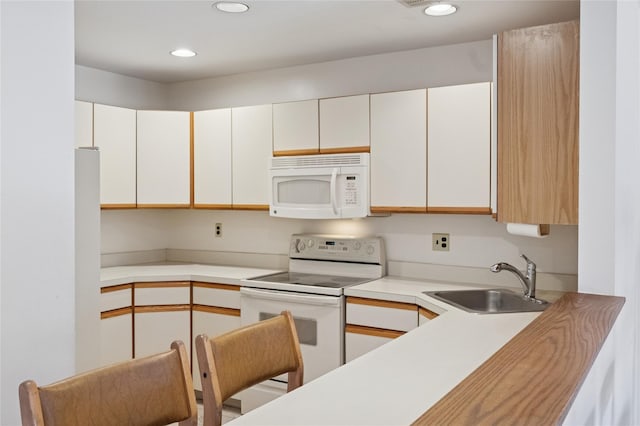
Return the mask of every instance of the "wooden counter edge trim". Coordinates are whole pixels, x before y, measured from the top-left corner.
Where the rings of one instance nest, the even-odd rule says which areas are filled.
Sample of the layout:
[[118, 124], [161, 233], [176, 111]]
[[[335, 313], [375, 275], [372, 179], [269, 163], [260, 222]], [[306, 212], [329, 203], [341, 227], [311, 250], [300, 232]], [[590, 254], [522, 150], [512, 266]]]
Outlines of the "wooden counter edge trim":
[[417, 311], [418, 306], [411, 303], [399, 302], [384, 300], [364, 298], [359, 297], [347, 296], [346, 301], [347, 304], [351, 303], [370, 306], [388, 308], [408, 310], [413, 311]]
[[430, 310], [419, 306], [418, 309], [418, 313], [424, 317], [430, 320], [435, 318], [439, 316], [440, 315]]
[[191, 304], [173, 304], [171, 305], [151, 305], [135, 306], [133, 310], [135, 314], [144, 313], [171, 312], [182, 311], [191, 311]]
[[119, 291], [126, 290], [130, 290], [132, 287], [132, 283], [128, 283], [124, 284], [120, 284], [109, 286], [102, 287], [100, 288], [100, 292], [101, 294]]
[[131, 314], [133, 313], [133, 308], [131, 307], [122, 307], [124, 308], [119, 308], [101, 312], [100, 315], [100, 319], [106, 319], [124, 315]]
[[202, 312], [232, 316], [240, 317], [241, 313], [240, 309], [222, 307], [212, 306], [207, 305], [193, 304], [192, 309], [195, 312]]
[[346, 324], [345, 329], [345, 333], [351, 333], [371, 336], [387, 338], [393, 339], [401, 336], [407, 332], [387, 329], [383, 329], [374, 327], [365, 326], [350, 324]]
[[232, 291], [240, 291], [240, 287], [239, 285], [229, 284], [211, 283], [205, 282], [197, 282], [193, 281], [193, 287], [212, 289], [218, 289]]
[[160, 281], [156, 282], [137, 282], [133, 284], [136, 289], [147, 288], [175, 288], [190, 287], [191, 283], [190, 281]]
[[[561, 424], [624, 304], [624, 298], [619, 297], [577, 293], [568, 293], [552, 305], [477, 369], [415, 421], [412, 425], [451, 424], [467, 425], [472, 424]], [[532, 396], [523, 399], [523, 395]]]

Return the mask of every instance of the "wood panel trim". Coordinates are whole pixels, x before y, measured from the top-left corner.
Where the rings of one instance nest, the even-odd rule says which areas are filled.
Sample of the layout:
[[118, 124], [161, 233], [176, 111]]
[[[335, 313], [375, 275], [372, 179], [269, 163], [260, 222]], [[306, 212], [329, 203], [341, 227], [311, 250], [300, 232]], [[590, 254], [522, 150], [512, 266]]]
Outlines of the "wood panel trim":
[[185, 287], [190, 287], [191, 283], [190, 281], [163, 281], [161, 282], [138, 282], [134, 283], [134, 288], [171, 288], [176, 287], [180, 288]]
[[422, 307], [418, 307], [418, 313], [424, 317], [430, 320], [431, 320], [439, 316], [440, 315], [432, 311]]
[[345, 333], [348, 333], [364, 335], [394, 339], [401, 336], [407, 332], [405, 332], [378, 328], [351, 324], [347, 324], [345, 327]]
[[312, 155], [316, 155], [320, 152], [318, 148], [314, 149], [303, 149], [291, 150], [273, 151], [273, 155], [274, 157], [281, 156], [289, 156]]
[[229, 210], [233, 209], [233, 208], [232, 204], [208, 204], [199, 203], [192, 206], [195, 209], [202, 209], [221, 210]]
[[185, 203], [187, 204], [139, 204], [138, 203], [137, 208], [142, 209], [186, 209], [190, 208], [190, 203]]
[[102, 312], [100, 314], [100, 318], [102, 319], [106, 319], [125, 315], [134, 313], [133, 312], [133, 308], [131, 307], [124, 307]]
[[194, 155], [194, 112], [190, 112], [189, 121], [190, 119], [190, 173], [189, 171], [190, 177], [190, 206], [193, 207], [195, 200], [195, 187], [194, 183], [195, 181], [194, 160], [195, 162]]
[[356, 147], [352, 147], [330, 148], [320, 148], [319, 154], [337, 154], [360, 153], [370, 153], [370, 146], [358, 146]]
[[[575, 293], [568, 293], [553, 304], [476, 370], [415, 421], [412, 425], [456, 424], [561, 424], [565, 418], [575, 397], [607, 337], [625, 301], [622, 297]], [[534, 395], [534, 398], [523, 398], [522, 395]]]
[[144, 313], [172, 312], [183, 311], [191, 311], [191, 304], [172, 304], [170, 305], [156, 305], [134, 306], [133, 310], [135, 314]]
[[195, 287], [211, 289], [218, 289], [230, 291], [240, 291], [241, 286], [237, 285], [229, 284], [214, 283], [202, 282], [193, 282], [192, 284], [194, 288]]
[[350, 304], [348, 303], [378, 307], [407, 310], [412, 311], [417, 311], [418, 307], [417, 305], [409, 303], [383, 300], [363, 298], [357, 297], [348, 296], [345, 303]]
[[427, 213], [434, 214], [453, 214], [476, 215], [491, 215], [493, 210], [489, 207], [433, 207], [429, 206], [427, 209]]
[[241, 313], [240, 309], [212, 306], [206, 305], [194, 304], [192, 308], [193, 312], [203, 312], [217, 314], [231, 316], [240, 317]]
[[427, 213], [427, 206], [421, 207], [397, 206], [371, 206], [369, 210], [373, 213], [412, 213], [423, 214]]
[[269, 206], [268, 204], [264, 205], [260, 204], [233, 204], [231, 209], [238, 210], [244, 210], [261, 211], [263, 210], [268, 211], [270, 207]]
[[133, 285], [132, 283], [128, 283], [124, 284], [120, 284], [111, 286], [101, 287], [100, 289], [100, 293], [103, 294], [108, 293], [125, 290], [132, 289]]
[[100, 207], [103, 210], [127, 209], [135, 209], [137, 208], [137, 204], [121, 203], [123, 204], [101, 204]]

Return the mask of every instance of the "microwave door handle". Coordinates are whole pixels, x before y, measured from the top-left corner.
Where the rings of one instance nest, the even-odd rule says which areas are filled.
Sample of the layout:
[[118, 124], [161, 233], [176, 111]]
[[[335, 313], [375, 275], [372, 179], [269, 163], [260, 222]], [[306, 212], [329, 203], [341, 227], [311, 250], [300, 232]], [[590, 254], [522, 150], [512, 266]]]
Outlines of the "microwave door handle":
[[333, 211], [334, 215], [338, 216], [337, 203], [336, 194], [337, 190], [336, 186], [337, 182], [337, 178], [338, 168], [333, 168], [331, 176], [331, 184], [330, 182], [331, 190], [331, 194], [330, 192], [331, 200], [331, 204]]

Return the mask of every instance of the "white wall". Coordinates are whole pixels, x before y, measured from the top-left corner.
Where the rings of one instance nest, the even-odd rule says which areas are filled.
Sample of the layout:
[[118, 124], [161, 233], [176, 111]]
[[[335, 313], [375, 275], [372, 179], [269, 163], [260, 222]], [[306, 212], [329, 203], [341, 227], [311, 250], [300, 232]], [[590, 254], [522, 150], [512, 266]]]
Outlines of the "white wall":
[[579, 291], [584, 292], [619, 295], [627, 299], [613, 334], [613, 350], [603, 352], [590, 374], [589, 381], [592, 388], [584, 391], [592, 393], [583, 407], [595, 424], [640, 424], [640, 280], [640, 168], [640, 81], [640, 2], [627, 0], [607, 1], [582, 0], [581, 4], [580, 167]]
[[19, 425], [18, 383], [30, 378], [44, 384], [74, 373], [75, 322], [74, 275], [74, 103], [74, 13], [72, 1], [2, 2], [0, 3], [1, 61], [0, 97], [2, 106], [0, 144], [1, 158], [0, 241], [2, 248], [0, 259], [1, 323], [1, 407], [0, 424], [5, 425]]

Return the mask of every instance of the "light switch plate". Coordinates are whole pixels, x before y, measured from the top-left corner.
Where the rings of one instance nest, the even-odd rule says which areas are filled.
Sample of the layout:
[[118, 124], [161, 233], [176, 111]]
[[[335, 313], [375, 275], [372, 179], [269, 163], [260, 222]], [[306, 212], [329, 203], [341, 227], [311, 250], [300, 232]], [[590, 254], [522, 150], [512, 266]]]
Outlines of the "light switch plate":
[[432, 233], [432, 251], [450, 251], [450, 237], [448, 233]]

